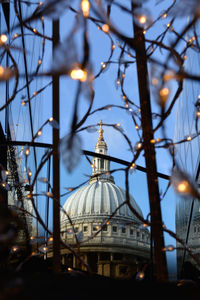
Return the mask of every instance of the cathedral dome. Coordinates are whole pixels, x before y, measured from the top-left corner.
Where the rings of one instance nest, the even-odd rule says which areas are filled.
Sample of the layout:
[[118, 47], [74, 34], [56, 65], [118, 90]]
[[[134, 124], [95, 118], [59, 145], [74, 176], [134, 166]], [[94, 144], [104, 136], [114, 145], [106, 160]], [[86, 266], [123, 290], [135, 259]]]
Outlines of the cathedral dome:
[[[122, 204], [126, 202], [126, 192], [121, 188], [114, 183], [114, 178], [110, 174], [110, 162], [105, 159], [97, 157], [93, 157], [92, 164], [93, 170], [92, 175], [89, 181], [89, 184], [79, 189], [70, 196], [65, 203], [63, 207], [63, 211], [67, 212], [68, 216], [74, 221], [80, 221], [84, 219], [103, 219], [108, 218], [115, 212], [113, 219], [121, 221], [139, 222], [139, 221], [130, 209], [127, 204]], [[102, 121], [96, 125], [100, 125], [99, 137], [95, 147], [95, 152], [99, 154], [106, 155], [107, 153], [107, 146], [103, 136]], [[135, 211], [142, 217], [142, 212], [140, 208], [135, 201], [131, 195], [130, 198], [130, 202]], [[62, 224], [69, 221], [65, 213], [61, 213], [61, 220]]]
[[[81, 188], [71, 195], [66, 202], [63, 207], [64, 211], [66, 211], [70, 218], [74, 219], [78, 218], [79, 220], [83, 218], [108, 217], [112, 215], [118, 207], [120, 207], [116, 212], [113, 218], [134, 220], [137, 221], [137, 219], [126, 204], [122, 205], [126, 200], [126, 195], [124, 190], [115, 184], [111, 181], [103, 178], [89, 184]], [[138, 214], [142, 216], [142, 212], [141, 210], [131, 195], [130, 198], [130, 202], [132, 206], [137, 212]], [[65, 214], [62, 214], [61, 219], [61, 223], [66, 218], [67, 218]]]

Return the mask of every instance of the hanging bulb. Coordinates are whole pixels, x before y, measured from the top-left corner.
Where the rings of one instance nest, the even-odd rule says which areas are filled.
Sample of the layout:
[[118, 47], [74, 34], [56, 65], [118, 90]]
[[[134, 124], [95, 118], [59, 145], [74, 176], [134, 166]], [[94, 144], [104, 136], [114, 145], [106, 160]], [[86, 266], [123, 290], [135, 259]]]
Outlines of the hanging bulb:
[[75, 80], [80, 80], [81, 82], [85, 82], [87, 79], [87, 73], [86, 71], [81, 69], [82, 68], [74, 68], [76, 69], [72, 69], [70, 73], [70, 77]]
[[84, 16], [84, 17], [88, 17], [89, 15], [90, 6], [90, 2], [87, 0], [82, 0], [81, 2], [81, 6], [82, 12]]
[[144, 29], [148, 27], [152, 24], [153, 20], [153, 19], [149, 10], [144, 8], [139, 7], [134, 10], [134, 20], [136, 24], [140, 27], [144, 28]]
[[1, 34], [0, 37], [0, 44], [5, 44], [6, 43], [8, 39], [6, 35], [5, 34]]
[[106, 33], [108, 33], [110, 28], [109, 29], [109, 25], [108, 24], [104, 24], [102, 27], [102, 31]]
[[42, 134], [42, 130], [39, 130], [37, 133], [38, 136], [41, 136]]

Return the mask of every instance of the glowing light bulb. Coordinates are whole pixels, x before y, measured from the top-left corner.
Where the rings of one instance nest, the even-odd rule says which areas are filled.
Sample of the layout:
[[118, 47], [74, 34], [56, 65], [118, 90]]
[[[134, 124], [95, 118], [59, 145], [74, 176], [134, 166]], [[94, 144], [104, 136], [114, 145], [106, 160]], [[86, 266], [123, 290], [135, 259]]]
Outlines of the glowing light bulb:
[[4, 67], [0, 66], [0, 76], [2, 76], [3, 75], [5, 70]]
[[120, 123], [118, 123], [114, 126], [119, 127], [120, 127]]
[[79, 80], [83, 82], [85, 82], [87, 79], [87, 73], [86, 71], [79, 68], [77, 69], [72, 69], [70, 73], [70, 77], [75, 80]]
[[169, 89], [165, 87], [166, 88], [162, 88], [160, 91], [160, 96], [164, 97], [169, 95]]
[[151, 139], [150, 142], [151, 144], [155, 144], [156, 140], [155, 142], [155, 139]]
[[140, 16], [139, 16], [138, 20], [140, 24], [145, 24], [147, 20], [147, 17], [144, 15]]
[[104, 24], [102, 27], [102, 31], [106, 33], [108, 33], [110, 28], [109, 28], [108, 24]]
[[152, 84], [154, 85], [158, 85], [158, 78], [153, 77], [155, 78], [152, 79]]
[[41, 136], [42, 135], [42, 131], [40, 129], [37, 133], [38, 136]]
[[177, 187], [177, 191], [180, 193], [184, 193], [188, 191], [190, 188], [189, 183], [185, 180], [181, 181], [183, 182], [178, 183]]
[[192, 139], [192, 137], [191, 136], [187, 136], [186, 140], [189, 141], [193, 140]]
[[106, 64], [103, 62], [101, 62], [102, 68], [106, 68]]
[[136, 164], [134, 163], [132, 163], [130, 167], [130, 169], [131, 169], [135, 168]]
[[38, 65], [41, 65], [42, 64], [42, 60], [40, 58], [38, 61]]
[[137, 145], [137, 147], [139, 150], [142, 146], [142, 143], [140, 141]]
[[144, 272], [142, 271], [141, 271], [137, 273], [136, 278], [138, 280], [143, 280], [145, 276]]
[[32, 172], [30, 171], [28, 171], [28, 176], [31, 177], [32, 176]]
[[81, 7], [84, 17], [88, 17], [89, 15], [90, 6], [90, 2], [87, 0], [82, 0], [81, 3]]
[[28, 156], [30, 153], [30, 149], [28, 147], [25, 151], [25, 155]]
[[0, 39], [1, 43], [6, 43], [8, 38], [7, 37], [5, 34], [1, 34], [3, 35], [0, 35]]
[[33, 32], [36, 33], [37, 33], [37, 31], [34, 27], [33, 29]]

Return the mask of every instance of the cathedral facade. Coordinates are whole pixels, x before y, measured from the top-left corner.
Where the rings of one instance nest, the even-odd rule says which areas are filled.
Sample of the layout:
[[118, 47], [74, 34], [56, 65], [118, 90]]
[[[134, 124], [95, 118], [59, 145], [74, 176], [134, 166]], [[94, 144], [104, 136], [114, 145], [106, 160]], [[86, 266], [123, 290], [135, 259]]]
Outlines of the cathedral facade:
[[[87, 185], [74, 192], [66, 201], [63, 207], [63, 211], [61, 214], [61, 238], [75, 249], [81, 257], [90, 267], [93, 272], [102, 275], [117, 278], [129, 278], [133, 276], [140, 270], [142, 265], [149, 261], [150, 253], [150, 233], [130, 210], [126, 203], [126, 194], [124, 190], [115, 184], [113, 176], [110, 175], [110, 162], [102, 158], [93, 157], [92, 166], [93, 164], [93, 173]], [[86, 269], [80, 263], [76, 256], [66, 249], [61, 249], [62, 263], [70, 268], [79, 268]], [[107, 147], [103, 135], [102, 122], [99, 123], [100, 127], [98, 140], [95, 147], [95, 152], [105, 155], [107, 154]], [[140, 208], [131, 195], [130, 202], [139, 215], [143, 216]]]

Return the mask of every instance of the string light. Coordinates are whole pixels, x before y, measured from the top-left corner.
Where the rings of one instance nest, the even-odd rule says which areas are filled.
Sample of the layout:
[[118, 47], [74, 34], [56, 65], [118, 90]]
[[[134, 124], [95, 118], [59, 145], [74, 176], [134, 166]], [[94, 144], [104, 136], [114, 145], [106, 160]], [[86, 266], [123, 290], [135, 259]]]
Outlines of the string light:
[[5, 43], [6, 43], [8, 39], [6, 35], [5, 34], [1, 34], [3, 35], [0, 35], [0, 42], [4, 44]]
[[136, 278], [138, 280], [143, 280], [145, 276], [144, 272], [142, 271], [141, 271], [137, 273]]
[[30, 153], [30, 149], [28, 148], [26, 148], [25, 153], [25, 154], [27, 157]]
[[81, 82], [85, 82], [87, 79], [87, 73], [86, 71], [79, 68], [74, 68], [76, 69], [72, 69], [70, 73], [70, 77], [75, 80], [80, 80]]
[[189, 187], [189, 183], [185, 180], [181, 182], [177, 185], [177, 191], [180, 193], [184, 193], [188, 191]]
[[82, 0], [81, 3], [81, 7], [84, 17], [88, 17], [89, 15], [90, 6], [90, 2], [87, 0]]
[[108, 33], [110, 28], [109, 28], [108, 24], [104, 24], [102, 27], [102, 31], [106, 33]]
[[169, 88], [165, 87], [164, 86], [161, 90], [160, 88], [160, 93], [159, 91], [161, 103], [162, 105], [165, 104], [165, 103], [167, 100], [169, 96], [170, 92]]
[[42, 131], [40, 129], [37, 133], [38, 136], [41, 136], [42, 135]]
[[134, 164], [133, 162], [130, 167], [130, 169], [134, 169], [136, 166], [135, 162]]
[[106, 64], [103, 62], [101, 62], [102, 67], [103, 69], [106, 68]]
[[191, 136], [187, 136], [186, 140], [189, 141], [193, 140], [192, 139], [192, 137]]
[[137, 147], [139, 150], [142, 146], [142, 143], [140, 141], [137, 145]]

